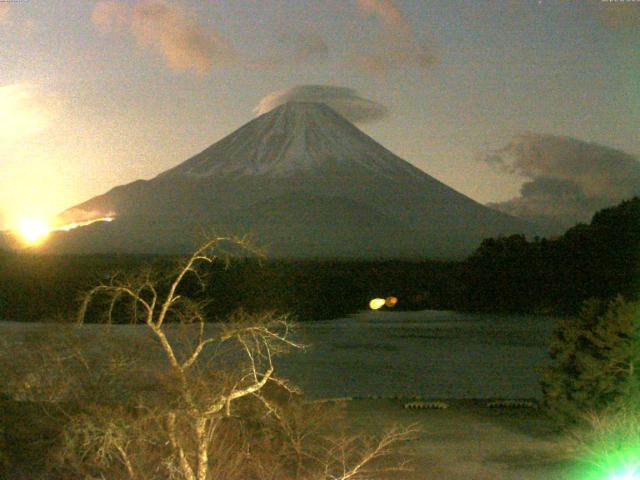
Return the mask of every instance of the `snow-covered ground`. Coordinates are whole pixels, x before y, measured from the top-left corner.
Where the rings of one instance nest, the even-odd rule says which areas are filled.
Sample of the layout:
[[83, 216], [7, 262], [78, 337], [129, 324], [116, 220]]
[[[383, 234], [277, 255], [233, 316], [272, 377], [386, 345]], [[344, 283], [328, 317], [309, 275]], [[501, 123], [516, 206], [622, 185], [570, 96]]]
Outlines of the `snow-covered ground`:
[[[306, 351], [280, 358], [276, 364], [280, 375], [292, 380], [313, 397], [370, 396], [421, 396], [429, 398], [540, 398], [537, 368], [547, 361], [547, 342], [555, 322], [549, 317], [477, 315], [443, 311], [397, 312], [367, 311], [341, 319], [300, 324], [296, 335], [309, 347]], [[42, 324], [0, 322], [0, 338], [14, 346], [20, 343], [24, 335]], [[145, 332], [144, 326], [114, 326], [111, 331], [128, 339]], [[89, 334], [104, 326], [88, 325], [83, 327]]]

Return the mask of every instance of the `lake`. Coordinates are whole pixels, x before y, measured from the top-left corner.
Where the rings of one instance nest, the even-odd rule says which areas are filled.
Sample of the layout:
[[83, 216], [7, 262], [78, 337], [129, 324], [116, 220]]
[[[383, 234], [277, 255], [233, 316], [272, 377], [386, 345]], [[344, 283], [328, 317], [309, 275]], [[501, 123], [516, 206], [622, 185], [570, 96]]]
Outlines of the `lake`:
[[399, 312], [368, 311], [342, 319], [301, 324], [301, 334], [312, 347], [303, 354], [298, 353], [280, 361], [280, 373], [301, 385], [308, 394], [314, 397], [355, 396], [421, 396], [427, 398], [541, 398], [537, 368], [548, 361], [547, 343], [554, 328], [554, 319], [547, 317], [484, 315], [439, 311]]
[[[472, 398], [541, 398], [537, 369], [548, 360], [547, 343], [554, 327], [554, 319], [549, 317], [472, 314], [442, 311], [395, 312], [385, 311], [367, 311], [341, 319], [301, 323], [297, 335], [310, 347], [304, 352], [297, 352], [277, 360], [277, 372], [301, 386], [308, 395], [315, 398], [338, 397], [379, 397]], [[19, 344], [23, 335], [41, 324], [9, 322], [0, 322], [0, 338], [15, 346]], [[112, 332], [128, 337], [134, 332], [145, 333], [144, 326], [112, 326]], [[87, 332], [101, 327], [87, 324]]]

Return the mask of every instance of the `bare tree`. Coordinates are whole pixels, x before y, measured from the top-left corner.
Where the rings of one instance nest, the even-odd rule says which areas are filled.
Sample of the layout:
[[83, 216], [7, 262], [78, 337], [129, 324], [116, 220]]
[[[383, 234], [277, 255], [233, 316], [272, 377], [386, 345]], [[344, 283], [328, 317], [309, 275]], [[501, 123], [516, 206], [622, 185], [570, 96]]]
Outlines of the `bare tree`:
[[[232, 416], [234, 403], [250, 395], [259, 399], [269, 411], [274, 409], [260, 392], [271, 382], [291, 392], [296, 390], [276, 375], [272, 357], [289, 349], [302, 349], [302, 345], [291, 340], [292, 325], [287, 317], [270, 314], [247, 317], [239, 314], [232, 322], [224, 324], [220, 331], [212, 335], [206, 335], [206, 321], [203, 305], [181, 295], [180, 288], [188, 275], [203, 283], [199, 265], [213, 263], [217, 258], [216, 247], [231, 239], [217, 238], [202, 244], [177, 271], [166, 292], [161, 292], [148, 273], [137, 278], [121, 281], [115, 276], [110, 283], [93, 287], [85, 297], [79, 313], [79, 321], [83, 321], [90, 303], [98, 296], [108, 297], [107, 315], [109, 322], [117, 302], [126, 298], [131, 302], [135, 318], [145, 324], [159, 343], [170, 368], [170, 372], [177, 381], [177, 389], [180, 411], [172, 410], [166, 413], [167, 434], [182, 477], [186, 480], [205, 480], [209, 478], [209, 454], [216, 430], [223, 418]], [[235, 343], [243, 357], [235, 360], [232, 378], [226, 378], [226, 385], [214, 392], [204, 392], [197, 367], [200, 359], [207, 349], [216, 349], [231, 342]], [[193, 326], [194, 339], [189, 343], [172, 341], [167, 332], [166, 324], [173, 320]], [[177, 434], [178, 413], [183, 417], [187, 416], [196, 444], [191, 449]]]
[[57, 352], [55, 362], [42, 360], [60, 373], [62, 391], [56, 391], [56, 401], [68, 395], [83, 405], [80, 412], [69, 413], [61, 446], [53, 456], [53, 471], [64, 478], [219, 480], [259, 479], [360, 480], [387, 477], [390, 473], [406, 470], [406, 464], [394, 456], [395, 446], [416, 434], [412, 427], [392, 430], [375, 440], [335, 433], [335, 422], [339, 422], [337, 409], [305, 401], [297, 387], [275, 374], [274, 357], [305, 347], [293, 338], [294, 325], [286, 315], [237, 313], [224, 323], [207, 324], [206, 303], [192, 299], [192, 284], [206, 285], [206, 266], [221, 259], [220, 248], [228, 244], [245, 246], [245, 242], [218, 237], [204, 243], [168, 276], [156, 276], [150, 270], [133, 276], [116, 275], [86, 293], [77, 319], [82, 325], [89, 314], [101, 311], [109, 325], [125, 306], [133, 322], [141, 324], [148, 335], [126, 348], [101, 342], [100, 335], [89, 338], [91, 349], [82, 349], [76, 344]]

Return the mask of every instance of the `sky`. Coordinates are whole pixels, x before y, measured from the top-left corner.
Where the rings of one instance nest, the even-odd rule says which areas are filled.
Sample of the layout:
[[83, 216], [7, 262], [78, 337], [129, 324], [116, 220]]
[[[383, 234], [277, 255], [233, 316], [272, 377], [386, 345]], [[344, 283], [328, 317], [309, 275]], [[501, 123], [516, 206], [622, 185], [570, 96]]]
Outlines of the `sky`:
[[0, 3], [0, 228], [10, 228], [25, 217], [46, 218], [123, 183], [151, 178], [206, 148], [279, 101], [314, 96], [342, 102], [345, 108], [368, 106], [352, 118], [361, 129], [402, 158], [473, 199], [522, 216], [552, 215], [567, 222], [618, 198], [640, 192], [640, 2], [587, 0], [575, 1], [350, 0], [166, 1], [17, 0]]

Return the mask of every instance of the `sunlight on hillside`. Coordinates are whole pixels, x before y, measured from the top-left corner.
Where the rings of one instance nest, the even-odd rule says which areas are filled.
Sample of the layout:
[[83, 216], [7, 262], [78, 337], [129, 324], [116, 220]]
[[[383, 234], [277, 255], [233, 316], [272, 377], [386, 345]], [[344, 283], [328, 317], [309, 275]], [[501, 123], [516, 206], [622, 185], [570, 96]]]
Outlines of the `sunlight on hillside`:
[[50, 233], [62, 231], [65, 232], [81, 227], [87, 226], [97, 222], [110, 222], [114, 220], [114, 216], [108, 216], [87, 221], [79, 222], [75, 222], [56, 227], [52, 227], [45, 221], [38, 219], [25, 219], [21, 220], [15, 230], [22, 243], [27, 246], [36, 246], [43, 243]]
[[76, 228], [90, 225], [97, 222], [110, 222], [114, 220], [114, 216], [106, 216], [108, 217], [103, 217], [81, 222], [75, 222], [58, 227], [53, 230], [57, 231], [69, 231]]

